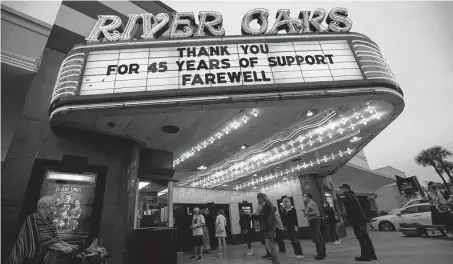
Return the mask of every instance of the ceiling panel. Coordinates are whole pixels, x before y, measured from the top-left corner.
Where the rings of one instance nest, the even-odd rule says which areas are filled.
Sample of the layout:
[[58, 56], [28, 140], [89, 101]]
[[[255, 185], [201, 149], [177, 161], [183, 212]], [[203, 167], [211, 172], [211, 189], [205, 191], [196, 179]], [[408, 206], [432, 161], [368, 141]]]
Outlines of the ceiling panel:
[[134, 117], [124, 131], [125, 134], [133, 135], [137, 137], [145, 139], [150, 135], [152, 131], [156, 130], [165, 119], [170, 115], [166, 113], [161, 114], [157, 113], [152, 115], [139, 115]]

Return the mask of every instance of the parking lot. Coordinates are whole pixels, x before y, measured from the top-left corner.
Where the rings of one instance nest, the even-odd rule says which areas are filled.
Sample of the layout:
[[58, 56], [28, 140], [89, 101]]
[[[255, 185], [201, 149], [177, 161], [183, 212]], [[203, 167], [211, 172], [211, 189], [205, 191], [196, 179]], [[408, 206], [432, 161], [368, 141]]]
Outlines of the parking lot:
[[[370, 232], [376, 251], [378, 257], [377, 261], [371, 263], [400, 264], [449, 264], [453, 263], [453, 239], [450, 235], [448, 238], [421, 238], [403, 237], [401, 233], [397, 232]], [[357, 241], [350, 230], [348, 230], [349, 237], [345, 238], [340, 245], [327, 244], [327, 258], [321, 261], [314, 260], [315, 252], [314, 244], [307, 240], [300, 241], [305, 255], [305, 259], [294, 259], [290, 258], [292, 251], [291, 245], [288, 240], [285, 241], [288, 252], [288, 256], [281, 254], [281, 263], [287, 264], [300, 263], [330, 263], [334, 264], [347, 263], [355, 263], [354, 256], [360, 255], [360, 249]], [[257, 255], [250, 257], [243, 256], [247, 251], [246, 245], [242, 245], [228, 246], [227, 250], [228, 252], [226, 257], [216, 258], [213, 253], [205, 255], [202, 263], [209, 264], [211, 263], [222, 264], [271, 263], [269, 260], [262, 260], [260, 256], [264, 255], [264, 247], [259, 243], [254, 243], [253, 246]], [[189, 260], [190, 254], [179, 255], [179, 264], [192, 263], [195, 261]]]

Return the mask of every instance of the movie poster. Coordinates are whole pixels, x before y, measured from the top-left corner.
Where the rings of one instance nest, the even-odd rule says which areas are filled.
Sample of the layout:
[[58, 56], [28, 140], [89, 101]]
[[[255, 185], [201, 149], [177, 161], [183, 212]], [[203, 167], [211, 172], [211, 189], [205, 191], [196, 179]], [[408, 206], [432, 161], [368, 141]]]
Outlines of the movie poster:
[[71, 182], [59, 183], [56, 181], [48, 181], [47, 190], [44, 195], [56, 196], [58, 198], [57, 209], [57, 214], [53, 221], [57, 229], [58, 234], [62, 239], [87, 237], [90, 227], [94, 189], [95, 185], [91, 183], [76, 182], [72, 183]]

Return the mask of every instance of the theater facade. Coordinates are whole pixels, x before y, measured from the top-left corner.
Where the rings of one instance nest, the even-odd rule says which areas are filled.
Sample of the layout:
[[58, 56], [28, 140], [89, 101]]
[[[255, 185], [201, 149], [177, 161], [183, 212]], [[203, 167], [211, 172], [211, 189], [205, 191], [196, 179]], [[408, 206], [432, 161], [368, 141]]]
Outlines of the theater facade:
[[[239, 210], [256, 208], [256, 192], [269, 193], [273, 202], [279, 205], [283, 197], [290, 197], [296, 209], [303, 209], [302, 193], [312, 193], [317, 203], [329, 202], [341, 211], [331, 176], [339, 173], [346, 166], [351, 173], [358, 173], [359, 169], [347, 165], [367, 144], [400, 115], [404, 107], [403, 93], [377, 44], [363, 34], [349, 32], [353, 24], [344, 8], [336, 8], [327, 13], [319, 8], [312, 13], [302, 10], [299, 19], [291, 19], [288, 11], [278, 10], [275, 25], [269, 25], [267, 9], [254, 9], [243, 15], [242, 36], [226, 36], [221, 14], [217, 12], [186, 13], [129, 15], [126, 19], [111, 15], [100, 15], [83, 43], [78, 43], [57, 62], [43, 62], [41, 69], [54, 85], [43, 88], [48, 90], [46, 123], [31, 164], [23, 199], [17, 219], [21, 219], [36, 206], [37, 199], [44, 194], [56, 194], [69, 203], [77, 198], [81, 200], [86, 211], [79, 232], [67, 234], [62, 220], [62, 235], [70, 239], [101, 237], [115, 254], [114, 262], [125, 258], [138, 263], [143, 256], [132, 251], [148, 243], [157, 245], [155, 232], [159, 232], [161, 241], [171, 243], [172, 235], [166, 235], [163, 227], [178, 227], [177, 236], [184, 237], [184, 219], [195, 206], [226, 210], [230, 221], [229, 234], [231, 243], [239, 242], [237, 220]], [[9, 167], [9, 178], [15, 166], [11, 159], [4, 164]], [[300, 227], [306, 226], [306, 220], [298, 214]], [[258, 21], [259, 28], [251, 28], [250, 22]], [[179, 242], [177, 252], [186, 246]], [[301, 236], [309, 233], [302, 227]]]

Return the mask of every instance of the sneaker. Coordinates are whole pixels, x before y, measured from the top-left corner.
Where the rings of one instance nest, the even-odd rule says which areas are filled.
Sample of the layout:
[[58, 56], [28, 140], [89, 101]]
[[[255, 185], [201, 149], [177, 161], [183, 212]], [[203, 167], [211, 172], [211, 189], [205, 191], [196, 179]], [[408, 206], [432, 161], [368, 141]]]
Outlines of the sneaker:
[[321, 255], [317, 255], [315, 258], [316, 260], [320, 260], [325, 259], [326, 256]]
[[197, 256], [192, 256], [188, 259], [195, 259], [196, 257]]
[[196, 261], [200, 261], [204, 259], [200, 256], [197, 258], [196, 257]]
[[272, 258], [272, 256], [268, 255], [270, 256], [266, 255], [262, 257], [262, 259], [271, 260]]
[[296, 259], [301, 259], [305, 258], [304, 255], [297, 255], [293, 257]]
[[253, 250], [251, 250], [245, 255], [248, 256], [254, 256], [255, 254]]

